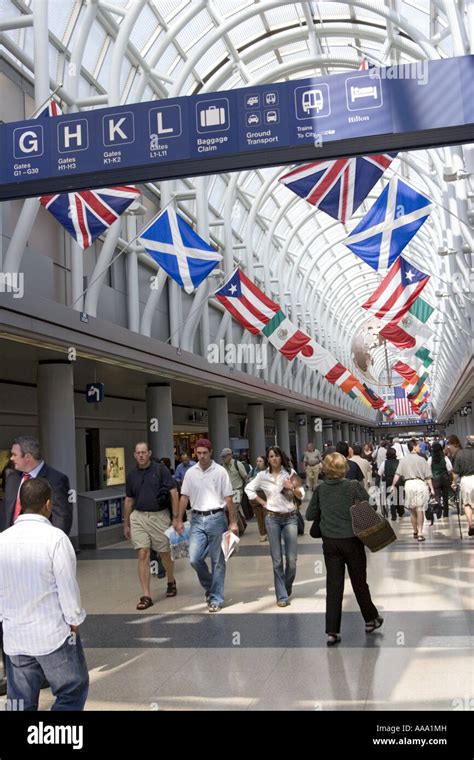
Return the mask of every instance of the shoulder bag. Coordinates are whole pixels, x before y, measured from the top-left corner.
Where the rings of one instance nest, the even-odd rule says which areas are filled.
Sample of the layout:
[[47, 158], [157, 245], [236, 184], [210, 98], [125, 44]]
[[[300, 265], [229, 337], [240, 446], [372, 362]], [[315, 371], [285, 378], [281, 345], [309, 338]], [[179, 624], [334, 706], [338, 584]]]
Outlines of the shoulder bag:
[[376, 512], [368, 501], [356, 501], [350, 508], [353, 532], [355, 536], [361, 540], [364, 545], [368, 547], [371, 552], [377, 552], [392, 543], [397, 539], [396, 535], [389, 521], [384, 517]]

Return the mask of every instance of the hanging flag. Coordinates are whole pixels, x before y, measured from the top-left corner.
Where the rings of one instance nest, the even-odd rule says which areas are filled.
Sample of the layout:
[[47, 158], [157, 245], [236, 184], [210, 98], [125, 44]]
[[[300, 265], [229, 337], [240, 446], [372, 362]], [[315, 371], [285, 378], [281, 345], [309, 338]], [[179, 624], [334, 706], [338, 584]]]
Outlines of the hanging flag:
[[173, 209], [168, 207], [161, 212], [140, 234], [138, 240], [159, 266], [189, 294], [193, 292], [222, 259], [221, 255], [195, 232], [189, 224]]
[[405, 379], [410, 382], [417, 382], [418, 378], [417, 372], [411, 367], [405, 363], [401, 361], [397, 361], [393, 366], [393, 370], [394, 370]]
[[[370, 396], [359, 381], [325, 349], [290, 321], [278, 305], [270, 299], [242, 272], [237, 268], [223, 285], [215, 293], [216, 297], [240, 324], [254, 335], [260, 333], [290, 361], [297, 357], [310, 368], [321, 373], [331, 382], [336, 384], [352, 398], [361, 400], [363, 404], [373, 406], [372, 397], [380, 398], [372, 391]], [[390, 410], [383, 411], [390, 417]]]
[[[305, 355], [305, 347], [311, 340], [310, 336], [302, 332], [294, 325], [290, 321], [280, 309], [273, 317], [261, 330], [262, 334], [266, 336], [272, 345], [289, 360], [293, 360], [301, 351]], [[310, 349], [311, 354], [313, 349]]]
[[[78, 192], [53, 194], [40, 196], [39, 201], [42, 206], [47, 209], [76, 241], [82, 249], [88, 248], [126, 209], [133, 201], [139, 197], [140, 193], [133, 185], [124, 185], [105, 189], [87, 190]], [[48, 102], [33, 114], [31, 118], [55, 117], [62, 114], [61, 108], [54, 99], [50, 98]]]
[[367, 383], [362, 383], [363, 388], [366, 396], [366, 398], [370, 399], [372, 407], [376, 409], [381, 409], [384, 405], [384, 400], [370, 388], [365, 384]]
[[430, 355], [430, 350], [426, 348], [421, 348], [415, 353], [415, 357], [417, 357], [422, 363], [425, 368], [427, 368], [434, 362]]
[[400, 256], [391, 267], [374, 293], [362, 306], [375, 316], [387, 322], [396, 322], [402, 318], [419, 295], [429, 280], [429, 276], [412, 265], [407, 260]]
[[397, 177], [393, 177], [389, 182], [366, 215], [350, 234], [344, 243], [348, 248], [374, 269], [385, 269], [389, 268], [429, 216], [434, 206], [428, 198]]
[[258, 334], [262, 329], [280, 310], [280, 306], [269, 299], [242, 271], [237, 268], [230, 277], [215, 294], [217, 298], [240, 324], [254, 335]]
[[412, 412], [410, 403], [406, 396], [406, 393], [404, 389], [400, 387], [394, 387], [395, 403], [395, 412], [397, 416], [410, 416]]
[[55, 98], [50, 98], [47, 103], [42, 106], [36, 111], [32, 114], [31, 119], [41, 118], [48, 117], [53, 117], [58, 116], [63, 114], [62, 110], [59, 105], [54, 99]]
[[399, 322], [392, 322], [385, 326], [379, 333], [380, 337], [385, 338], [403, 351], [413, 349], [422, 348], [424, 343], [432, 337], [433, 331], [428, 322], [435, 309], [420, 296], [414, 302], [408, 311]]
[[97, 238], [116, 221], [131, 203], [139, 197], [140, 193], [136, 188], [130, 185], [124, 185], [115, 187], [91, 190], [87, 190], [71, 193], [63, 193], [40, 196], [40, 203], [56, 218], [83, 249], [89, 248]]
[[280, 177], [279, 181], [299, 196], [304, 198], [309, 203], [344, 223], [354, 214], [396, 155], [396, 153], [385, 153], [372, 155], [313, 162], [298, 166]]

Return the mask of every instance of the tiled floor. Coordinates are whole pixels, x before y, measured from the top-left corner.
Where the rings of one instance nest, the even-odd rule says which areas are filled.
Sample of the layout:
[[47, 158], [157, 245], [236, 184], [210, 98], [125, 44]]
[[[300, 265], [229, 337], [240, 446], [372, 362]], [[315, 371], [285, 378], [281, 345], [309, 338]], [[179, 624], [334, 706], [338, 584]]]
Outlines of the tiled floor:
[[[280, 610], [275, 604], [268, 544], [259, 544], [255, 520], [251, 521], [236, 556], [230, 559], [227, 571], [225, 608], [218, 614], [208, 614], [202, 590], [186, 560], [176, 562], [178, 597], [165, 599], [166, 580], [152, 579], [153, 608], [140, 613], [135, 609], [140, 595], [135, 555], [128, 542], [96, 552], [81, 552], [78, 558], [78, 579], [88, 616], [81, 630], [92, 681], [86, 710], [373, 710], [452, 710], [474, 698], [474, 667], [472, 653], [474, 638], [474, 539], [467, 539], [464, 521], [461, 542], [455, 515], [426, 529], [427, 541], [421, 545], [414, 542], [408, 516], [395, 525], [400, 540], [384, 551], [368, 555], [368, 579], [374, 600], [386, 621], [380, 631], [367, 635], [347, 578], [340, 646], [328, 650], [324, 630], [325, 574], [320, 541], [313, 541], [307, 533], [299, 539], [298, 571], [291, 606]], [[50, 692], [43, 691], [40, 706], [47, 709], [53, 701]]]

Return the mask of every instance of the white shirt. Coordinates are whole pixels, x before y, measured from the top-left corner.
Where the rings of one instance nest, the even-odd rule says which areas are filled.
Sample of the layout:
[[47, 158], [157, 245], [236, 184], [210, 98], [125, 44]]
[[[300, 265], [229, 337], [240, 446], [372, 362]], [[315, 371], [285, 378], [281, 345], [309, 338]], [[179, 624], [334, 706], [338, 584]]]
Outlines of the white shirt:
[[199, 463], [194, 467], [187, 470], [182, 483], [181, 494], [191, 498], [192, 509], [198, 511], [207, 511], [217, 509], [224, 509], [226, 505], [225, 497], [232, 496], [234, 490], [231, 483], [229, 475], [224, 467], [211, 460], [210, 466], [204, 470]]
[[53, 526], [45, 516], [34, 514], [19, 515], [15, 524], [0, 535], [0, 618], [3, 622], [4, 650], [6, 654], [38, 656], [50, 654], [61, 646], [70, 634], [70, 625], [78, 626], [87, 616], [81, 605], [80, 594], [76, 579], [76, 556], [70, 540], [62, 530]]
[[370, 487], [372, 475], [372, 466], [367, 460], [363, 458], [358, 455], [354, 455], [349, 459], [354, 462], [358, 465], [362, 472], [364, 477], [364, 488], [368, 489]]
[[[266, 496], [266, 503], [265, 508], [269, 511], [287, 513], [295, 510], [295, 506], [292, 500], [290, 501], [286, 498], [282, 492], [284, 487], [283, 482], [296, 474], [294, 470], [289, 472], [282, 468], [277, 476], [271, 475], [269, 469], [259, 472], [250, 482], [245, 488], [245, 492], [250, 500], [257, 498], [257, 491], [262, 490]], [[303, 498], [304, 492], [303, 486], [300, 489], [298, 498]]]

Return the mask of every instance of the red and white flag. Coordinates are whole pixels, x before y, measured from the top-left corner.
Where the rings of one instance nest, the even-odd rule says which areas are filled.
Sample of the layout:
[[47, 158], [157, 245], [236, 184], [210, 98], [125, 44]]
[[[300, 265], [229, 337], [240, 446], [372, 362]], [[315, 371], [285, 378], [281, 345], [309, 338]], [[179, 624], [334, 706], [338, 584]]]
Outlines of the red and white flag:
[[401, 319], [411, 306], [429, 281], [429, 276], [409, 263], [406, 259], [400, 256], [391, 267], [376, 290], [368, 300], [362, 304], [362, 308], [366, 309], [378, 318], [384, 321], [394, 323]]

